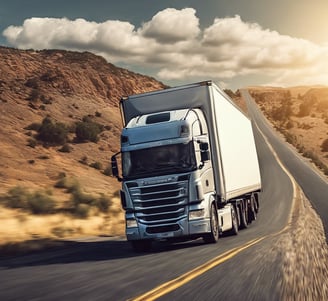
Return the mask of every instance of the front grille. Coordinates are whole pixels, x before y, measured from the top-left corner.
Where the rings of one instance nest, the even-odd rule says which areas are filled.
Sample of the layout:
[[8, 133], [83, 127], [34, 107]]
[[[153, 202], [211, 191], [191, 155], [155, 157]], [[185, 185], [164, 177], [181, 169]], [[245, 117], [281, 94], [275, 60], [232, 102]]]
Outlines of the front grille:
[[180, 226], [176, 223], [181, 219], [187, 217], [186, 206], [188, 202], [188, 178], [186, 177], [175, 178], [168, 183], [164, 181], [158, 184], [145, 185], [143, 182], [132, 182], [127, 185], [134, 207], [135, 214], [138, 222], [148, 226], [146, 231], [149, 233], [158, 233], [178, 230]]
[[173, 225], [160, 226], [154, 227], [147, 227], [146, 229], [147, 233], [153, 234], [160, 233], [169, 232], [178, 231], [180, 229], [179, 225], [175, 224]]

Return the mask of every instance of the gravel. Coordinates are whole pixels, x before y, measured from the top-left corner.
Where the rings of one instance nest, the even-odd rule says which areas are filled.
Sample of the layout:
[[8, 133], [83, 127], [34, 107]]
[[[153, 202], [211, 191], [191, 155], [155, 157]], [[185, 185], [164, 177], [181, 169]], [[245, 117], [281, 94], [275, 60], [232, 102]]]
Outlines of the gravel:
[[321, 220], [311, 205], [302, 192], [298, 191], [298, 196], [295, 201], [294, 206], [288, 227], [280, 236], [278, 242], [278, 249], [280, 250], [283, 260], [283, 276], [280, 283], [283, 300], [289, 301], [292, 300], [328, 300], [328, 248]]

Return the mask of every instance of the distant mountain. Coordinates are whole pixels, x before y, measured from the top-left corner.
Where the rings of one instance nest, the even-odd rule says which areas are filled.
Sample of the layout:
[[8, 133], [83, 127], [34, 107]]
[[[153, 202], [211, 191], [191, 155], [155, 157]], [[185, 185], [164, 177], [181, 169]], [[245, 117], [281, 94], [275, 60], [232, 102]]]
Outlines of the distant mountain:
[[[164, 84], [150, 77], [119, 68], [109, 63], [103, 58], [87, 52], [82, 53], [62, 50], [20, 50], [0, 46], [0, 193], [6, 192], [11, 186], [22, 185], [34, 189], [52, 187], [57, 180], [58, 174], [63, 173], [77, 178], [87, 192], [112, 192], [118, 189], [118, 184], [114, 178], [102, 174], [108, 166], [111, 155], [119, 150], [119, 142], [121, 123], [118, 105], [122, 96], [165, 88]], [[39, 139], [38, 127], [47, 118], [54, 125], [61, 124], [70, 129], [63, 143], [46, 143]], [[100, 129], [96, 144], [87, 140], [82, 143], [76, 139], [74, 129], [78, 123], [83, 121], [90, 121], [98, 125]]]

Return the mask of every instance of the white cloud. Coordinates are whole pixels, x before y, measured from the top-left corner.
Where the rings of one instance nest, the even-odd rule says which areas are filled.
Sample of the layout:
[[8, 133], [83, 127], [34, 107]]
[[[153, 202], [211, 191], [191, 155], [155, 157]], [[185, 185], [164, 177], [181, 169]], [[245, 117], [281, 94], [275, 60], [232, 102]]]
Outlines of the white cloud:
[[60, 48], [93, 52], [102, 55], [112, 63], [128, 65], [142, 70], [157, 70], [155, 76], [162, 80], [173, 80], [188, 81], [196, 79], [230, 80], [237, 76], [258, 75], [270, 76], [275, 83], [296, 85], [305, 83], [328, 84], [328, 79], [326, 71], [328, 67], [328, 46], [315, 44], [307, 40], [294, 38], [268, 29], [263, 29], [259, 24], [245, 22], [238, 16], [214, 19], [214, 23], [201, 31], [195, 9], [189, 8], [179, 10], [168, 8], [157, 13], [150, 21], [146, 22], [139, 28], [128, 22], [109, 20], [102, 23], [91, 22], [83, 19], [70, 20], [65, 18], [34, 18], [26, 19], [22, 26], [9, 26], [3, 33], [10, 45], [20, 48], [32, 48], [36, 49], [53, 48]]
[[199, 26], [199, 20], [195, 15], [196, 11], [191, 8], [186, 8], [181, 10], [177, 10], [172, 8], [168, 8], [159, 12], [153, 17], [151, 21], [144, 23], [141, 29], [140, 28], [140, 33], [146, 37], [153, 38], [160, 43], [176, 43], [174, 42], [189, 40], [194, 38], [198, 35], [200, 31]]

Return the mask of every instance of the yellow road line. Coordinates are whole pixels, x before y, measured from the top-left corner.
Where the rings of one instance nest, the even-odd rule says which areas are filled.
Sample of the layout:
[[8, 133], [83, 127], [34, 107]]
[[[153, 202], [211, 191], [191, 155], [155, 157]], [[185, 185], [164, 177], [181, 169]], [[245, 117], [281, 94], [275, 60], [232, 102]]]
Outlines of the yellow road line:
[[279, 165], [289, 178], [291, 181], [293, 188], [293, 197], [292, 202], [291, 209], [289, 213], [288, 221], [284, 228], [276, 234], [279, 234], [284, 231], [287, 230], [291, 223], [292, 219], [293, 211], [294, 213], [297, 197], [297, 193], [300, 189], [295, 179], [289, 171], [282, 162], [274, 149], [272, 145], [269, 141], [267, 137], [262, 131], [259, 127], [255, 121], [254, 123], [258, 130], [262, 136]]
[[213, 268], [228, 260], [244, 250], [256, 244], [268, 236], [263, 236], [265, 237], [258, 238], [251, 241], [242, 246], [237, 247], [222, 254], [205, 263], [190, 271], [180, 276], [157, 287], [146, 293], [135, 298], [130, 299], [130, 301], [141, 301], [145, 300], [149, 301], [154, 300], [182, 286], [188, 282], [204, 273]]
[[287, 230], [290, 225], [292, 217], [292, 213], [294, 210], [297, 197], [297, 186], [296, 182], [294, 178], [281, 161], [268, 139], [255, 122], [255, 124], [277, 161], [280, 166], [290, 179], [292, 183], [293, 189], [293, 196], [291, 210], [289, 216], [288, 222], [284, 228], [276, 233], [268, 235], [252, 240], [244, 245], [230, 250], [220, 255], [190, 271], [149, 291], [135, 298], [129, 299], [131, 301], [150, 301], [155, 300], [160, 297], [182, 286], [195, 278], [235, 256], [239, 253], [248, 248], [258, 243], [264, 239], [270, 236], [275, 236]]

